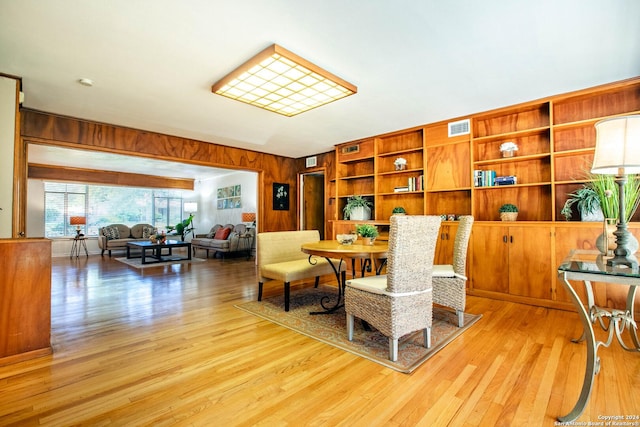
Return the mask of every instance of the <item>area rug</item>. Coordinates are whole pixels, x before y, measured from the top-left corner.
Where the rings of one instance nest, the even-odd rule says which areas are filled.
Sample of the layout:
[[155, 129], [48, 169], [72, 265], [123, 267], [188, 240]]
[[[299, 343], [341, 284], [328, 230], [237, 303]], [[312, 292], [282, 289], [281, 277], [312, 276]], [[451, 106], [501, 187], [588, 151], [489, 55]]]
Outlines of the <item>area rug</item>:
[[290, 312], [284, 312], [284, 300], [282, 295], [236, 305], [237, 308], [315, 339], [404, 373], [410, 373], [479, 320], [482, 316], [465, 313], [464, 328], [457, 328], [457, 316], [451, 311], [436, 306], [433, 311], [434, 315], [432, 330], [432, 346], [428, 349], [423, 346], [423, 335], [421, 330], [400, 338], [398, 359], [395, 363], [388, 359], [388, 339], [373, 328], [367, 332], [360, 321], [356, 320], [353, 342], [348, 341], [346, 335], [346, 315], [343, 307], [331, 314], [313, 315], [309, 312], [322, 310], [320, 303], [322, 296], [329, 296], [334, 303], [338, 293], [335, 288], [321, 286], [317, 288], [308, 288], [292, 291], [290, 299]]
[[205, 262], [206, 260], [198, 258], [193, 258], [190, 260], [178, 260], [159, 263], [141, 264], [141, 258], [132, 258], [128, 259], [125, 257], [119, 257], [114, 260], [121, 262], [130, 266], [138, 269], [142, 269], [156, 267], [162, 267], [170, 265], [185, 264]]

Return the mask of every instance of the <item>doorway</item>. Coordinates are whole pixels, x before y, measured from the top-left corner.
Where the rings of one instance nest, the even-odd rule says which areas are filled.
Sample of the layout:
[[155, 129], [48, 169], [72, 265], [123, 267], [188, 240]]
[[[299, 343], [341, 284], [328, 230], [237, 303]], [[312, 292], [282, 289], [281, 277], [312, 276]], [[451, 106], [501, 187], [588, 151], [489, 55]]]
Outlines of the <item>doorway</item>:
[[300, 202], [300, 230], [313, 230], [315, 229], [319, 231], [321, 240], [325, 240], [325, 176], [324, 171], [317, 171], [300, 175], [300, 189], [302, 196]]

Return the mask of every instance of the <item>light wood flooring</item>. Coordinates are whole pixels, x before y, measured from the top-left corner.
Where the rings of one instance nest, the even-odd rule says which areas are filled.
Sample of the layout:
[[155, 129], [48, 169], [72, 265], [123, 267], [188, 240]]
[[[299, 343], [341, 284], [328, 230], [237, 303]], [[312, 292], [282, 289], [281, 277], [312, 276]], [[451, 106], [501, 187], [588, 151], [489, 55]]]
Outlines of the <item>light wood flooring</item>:
[[[571, 344], [570, 339], [581, 335], [577, 314], [474, 297], [468, 298], [467, 312], [484, 314], [480, 321], [410, 375], [397, 372], [253, 316], [233, 306], [257, 297], [257, 286], [254, 262], [243, 259], [210, 259], [205, 263], [137, 270], [106, 257], [92, 256], [78, 259], [55, 258], [52, 266], [52, 356], [0, 367], [0, 425], [184, 426], [321, 426], [415, 426], [554, 426], [556, 417], [570, 411], [580, 391], [586, 356], [584, 344]], [[588, 408], [578, 421], [597, 422], [604, 416], [640, 414], [640, 355], [624, 352], [616, 343], [600, 350], [601, 367]], [[282, 292], [281, 284], [265, 287], [266, 296]]]

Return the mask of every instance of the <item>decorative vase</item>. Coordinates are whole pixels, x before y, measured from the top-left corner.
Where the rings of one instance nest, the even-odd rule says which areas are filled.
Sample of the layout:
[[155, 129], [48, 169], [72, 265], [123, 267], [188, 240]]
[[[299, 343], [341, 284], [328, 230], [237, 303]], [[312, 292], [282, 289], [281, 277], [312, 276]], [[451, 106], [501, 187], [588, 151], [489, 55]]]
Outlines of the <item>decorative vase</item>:
[[518, 212], [501, 212], [500, 215], [501, 220], [504, 221], [515, 221], [517, 220]]
[[[603, 233], [600, 234], [596, 240], [596, 248], [605, 256], [614, 256], [613, 252], [617, 246], [616, 241], [616, 237], [613, 233], [617, 230], [617, 219], [609, 218], [605, 218], [603, 225]], [[640, 246], [638, 240], [630, 233], [627, 245], [632, 254], [636, 253]]]

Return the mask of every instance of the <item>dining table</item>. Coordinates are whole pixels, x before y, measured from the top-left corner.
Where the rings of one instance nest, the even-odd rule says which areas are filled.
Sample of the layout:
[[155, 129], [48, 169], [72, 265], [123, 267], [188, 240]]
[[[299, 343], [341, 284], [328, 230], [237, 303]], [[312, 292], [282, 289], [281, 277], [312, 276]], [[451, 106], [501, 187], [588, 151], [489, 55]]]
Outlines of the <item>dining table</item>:
[[334, 312], [343, 305], [344, 290], [346, 285], [346, 270], [342, 269], [342, 263], [351, 260], [353, 274], [355, 277], [355, 264], [356, 260], [360, 260], [362, 265], [361, 274], [364, 276], [367, 270], [367, 265], [379, 275], [386, 261], [388, 249], [388, 241], [380, 240], [376, 240], [370, 245], [366, 245], [361, 241], [356, 240], [353, 244], [342, 244], [336, 240], [321, 240], [321, 241], [305, 243], [301, 245], [301, 251], [309, 255], [309, 262], [313, 264], [319, 261], [313, 257], [320, 257], [325, 258], [331, 265], [337, 278], [338, 290], [337, 299], [333, 305], [329, 305], [332, 299], [330, 296], [324, 296], [321, 300], [321, 305], [324, 310], [310, 313], [313, 314], [329, 314]]

